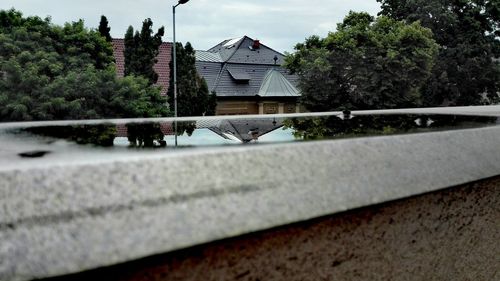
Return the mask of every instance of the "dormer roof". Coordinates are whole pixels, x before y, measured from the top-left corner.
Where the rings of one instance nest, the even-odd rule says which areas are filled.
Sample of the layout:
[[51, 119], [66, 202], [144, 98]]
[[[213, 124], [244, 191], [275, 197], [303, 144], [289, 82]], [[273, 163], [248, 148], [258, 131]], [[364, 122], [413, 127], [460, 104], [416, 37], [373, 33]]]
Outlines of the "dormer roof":
[[261, 85], [258, 95], [262, 97], [296, 97], [300, 96], [300, 94], [296, 87], [292, 83], [286, 79], [284, 75], [278, 71], [274, 69], [270, 69], [266, 74]]

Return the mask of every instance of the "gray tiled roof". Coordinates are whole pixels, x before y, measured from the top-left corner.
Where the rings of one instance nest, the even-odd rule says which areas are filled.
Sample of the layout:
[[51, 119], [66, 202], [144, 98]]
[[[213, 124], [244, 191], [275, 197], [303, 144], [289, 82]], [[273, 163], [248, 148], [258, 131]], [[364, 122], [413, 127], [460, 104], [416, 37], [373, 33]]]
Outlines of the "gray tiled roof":
[[217, 80], [222, 69], [222, 63], [206, 62], [200, 61], [196, 61], [196, 67], [199, 74], [206, 80], [209, 90], [212, 91], [214, 90]]
[[284, 58], [283, 54], [272, 49], [261, 43], [259, 49], [252, 49], [251, 47], [253, 44], [254, 40], [246, 36], [243, 37], [225, 40], [207, 51], [200, 51], [200, 60], [206, 59], [202, 57], [202, 53], [218, 54], [223, 62], [258, 64], [265, 64], [274, 65], [275, 63], [274, 57], [278, 58], [275, 64], [282, 65]]
[[[293, 85], [296, 85], [297, 81], [297, 76], [293, 75], [289, 75], [285, 69], [279, 66], [238, 64], [226, 64], [222, 72], [214, 89], [218, 96], [256, 96], [259, 92], [262, 83], [267, 72], [271, 69], [278, 71]], [[241, 73], [246, 73], [250, 78], [248, 84], [238, 84], [231, 76], [228, 70], [228, 68], [233, 71], [237, 71]]]
[[216, 53], [207, 51], [203, 51], [197, 50], [195, 54], [196, 58], [197, 61], [210, 62], [217, 62], [222, 63], [223, 61], [219, 53]]
[[290, 75], [281, 65], [284, 61], [284, 55], [266, 46], [261, 43], [259, 49], [253, 49], [252, 47], [254, 40], [246, 36], [240, 38], [225, 40], [207, 51], [196, 51], [197, 60], [196, 66], [199, 73], [207, 82], [210, 91], [215, 91], [219, 97], [246, 97], [258, 95], [266, 75], [271, 69], [281, 73], [282, 77], [289, 82], [283, 84], [287, 93], [277, 93], [276, 83], [269, 83], [273, 85], [272, 89], [267, 88], [265, 96], [297, 96], [289, 93], [295, 92], [298, 78], [296, 75]]
[[235, 63], [262, 64], [275, 65], [274, 57], [278, 58], [277, 59], [276, 64], [280, 65], [283, 64], [284, 59], [284, 55], [262, 44], [261, 43], [260, 48], [255, 50], [251, 49], [254, 40], [245, 36], [241, 41], [239, 46], [233, 54], [226, 62]]
[[224, 62], [228, 60], [235, 52], [239, 47], [241, 42], [245, 37], [240, 37], [242, 38], [238, 38], [225, 40], [217, 45], [208, 50], [208, 52], [210, 52], [219, 53], [221, 58]]
[[283, 97], [285, 96], [296, 97], [300, 96], [299, 92], [296, 87], [289, 82], [280, 72], [273, 69], [270, 69], [266, 74], [263, 81], [260, 89], [258, 95], [262, 97]]
[[227, 67], [227, 70], [232, 78], [235, 80], [240, 81], [247, 81], [251, 80], [251, 78], [249, 74], [245, 69], [239, 68]]

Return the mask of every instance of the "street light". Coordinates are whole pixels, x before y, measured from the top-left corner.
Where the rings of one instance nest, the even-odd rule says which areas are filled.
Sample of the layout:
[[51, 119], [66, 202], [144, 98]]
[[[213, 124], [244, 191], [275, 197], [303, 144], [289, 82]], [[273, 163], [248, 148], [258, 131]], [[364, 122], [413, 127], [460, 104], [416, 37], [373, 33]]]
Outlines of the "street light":
[[190, 0], [179, 0], [177, 4], [173, 6], [173, 68], [174, 74], [173, 72], [174, 94], [174, 116], [175, 118], [174, 123], [175, 145], [177, 148], [177, 119], [178, 115], [177, 108], [177, 72], [176, 51], [176, 30], [175, 11], [177, 6], [187, 3]]

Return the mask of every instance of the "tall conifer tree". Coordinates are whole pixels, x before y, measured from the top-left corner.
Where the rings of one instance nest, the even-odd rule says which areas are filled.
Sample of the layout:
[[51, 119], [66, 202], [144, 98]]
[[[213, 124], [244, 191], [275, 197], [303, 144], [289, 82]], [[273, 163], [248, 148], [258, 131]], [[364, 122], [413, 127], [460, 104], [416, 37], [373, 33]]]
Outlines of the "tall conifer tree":
[[112, 40], [110, 33], [111, 28], [107, 25], [109, 25], [109, 23], [107, 19], [103, 14], [101, 17], [101, 18], [98, 30], [99, 30], [99, 33], [104, 37], [105, 37], [107, 42], [111, 42]]
[[155, 35], [153, 33], [152, 28], [153, 24], [152, 20], [148, 18], [143, 23], [141, 32], [137, 31], [134, 34], [134, 30], [132, 26], [129, 27], [125, 35], [125, 75], [144, 76], [152, 84], [156, 83], [158, 79], [158, 75], [153, 68], [157, 61], [156, 57], [158, 56], [160, 47], [162, 43], [162, 38], [164, 34], [164, 27], [159, 28]]
[[[196, 60], [195, 56], [195, 52], [191, 44], [188, 42], [184, 47], [181, 43], [177, 43], [176, 47], [177, 61], [177, 75], [178, 91], [177, 95], [178, 105], [178, 116], [192, 116], [215, 115], [216, 99], [215, 93], [210, 93], [206, 81], [197, 72], [195, 64]], [[170, 109], [174, 108], [173, 101], [174, 101], [173, 92], [173, 64], [170, 62], [170, 81], [171, 81], [168, 93], [170, 105]]]

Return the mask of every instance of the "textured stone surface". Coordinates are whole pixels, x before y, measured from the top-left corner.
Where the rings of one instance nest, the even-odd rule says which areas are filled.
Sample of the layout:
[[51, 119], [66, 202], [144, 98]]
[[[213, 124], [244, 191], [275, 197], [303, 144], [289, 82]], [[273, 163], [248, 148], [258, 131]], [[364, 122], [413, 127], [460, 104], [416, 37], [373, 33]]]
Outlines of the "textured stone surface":
[[90, 163], [74, 161], [39, 166], [10, 168], [3, 167], [0, 171], [0, 280], [22, 280], [61, 275], [123, 262], [239, 235], [419, 194], [498, 175], [500, 171], [500, 127], [395, 136], [292, 144], [191, 151], [157, 156], [151, 155]]
[[500, 225], [500, 177], [416, 197], [351, 211], [310, 221], [209, 244], [112, 267], [55, 279], [51, 281], [100, 280], [140, 281], [200, 280], [333, 280], [425, 280], [484, 281], [499, 280], [500, 276]]
[[374, 110], [358, 111], [354, 111], [353, 114], [392, 114], [447, 114], [470, 115], [495, 116], [499, 116], [500, 110], [500, 105], [495, 105], [491, 106], [476, 106], [454, 107], [447, 107], [425, 108], [397, 109], [385, 110]]

